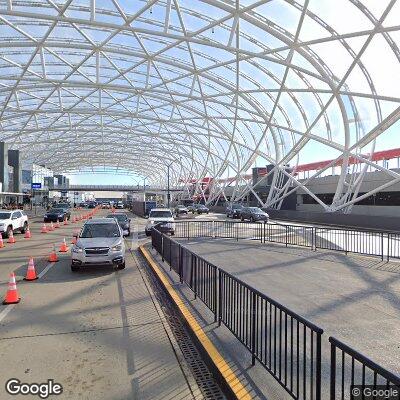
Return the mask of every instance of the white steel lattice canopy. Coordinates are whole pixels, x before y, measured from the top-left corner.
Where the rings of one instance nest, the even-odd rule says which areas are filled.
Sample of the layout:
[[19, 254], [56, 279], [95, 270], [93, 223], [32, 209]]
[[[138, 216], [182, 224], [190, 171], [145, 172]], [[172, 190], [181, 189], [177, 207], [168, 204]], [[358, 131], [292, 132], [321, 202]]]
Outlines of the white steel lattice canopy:
[[[307, 182], [299, 182], [294, 174], [284, 169], [285, 164], [295, 167], [301, 160], [342, 158], [341, 175], [332, 205], [321, 204], [328, 210], [344, 209], [354, 202], [366, 167], [374, 164], [364, 155], [373, 152], [376, 138], [399, 118], [400, 36], [400, 2], [395, 0], [145, 0], [0, 0], [0, 139], [22, 150], [26, 159], [62, 172], [102, 168], [111, 171], [131, 171], [138, 175], [147, 176], [155, 183], [165, 183], [165, 169], [171, 163], [174, 184], [208, 176], [215, 178], [233, 176], [235, 180], [214, 181], [208, 201], [219, 198], [227, 185], [237, 185], [233, 197], [239, 198], [253, 189], [243, 177], [255, 165], [274, 164], [273, 185], [266, 204], [275, 207], [289, 191], [289, 184], [302, 187], [307, 192]], [[397, 173], [378, 166], [396, 181], [400, 178]], [[363, 162], [347, 165], [351, 156]], [[280, 183], [284, 174], [290, 175], [289, 183]]]

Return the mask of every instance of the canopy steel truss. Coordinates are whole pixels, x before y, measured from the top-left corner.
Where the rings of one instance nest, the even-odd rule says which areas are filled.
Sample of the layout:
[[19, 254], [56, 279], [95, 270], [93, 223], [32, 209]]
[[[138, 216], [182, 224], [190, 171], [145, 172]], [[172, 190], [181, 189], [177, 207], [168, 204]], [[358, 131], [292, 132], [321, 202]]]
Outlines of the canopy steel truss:
[[[263, 205], [279, 207], [284, 197], [300, 187], [328, 211], [348, 211], [357, 200], [382, 189], [378, 187], [366, 194], [358, 195], [363, 176], [370, 166], [387, 173], [393, 183], [400, 181], [399, 173], [378, 165], [364, 155], [373, 153], [377, 137], [398, 121], [400, 114], [400, 99], [395, 75], [383, 82], [381, 74], [399, 74], [400, 68], [400, 0], [386, 0], [206, 0], [0, 0], [0, 139], [21, 150], [26, 159], [64, 173], [103, 169], [112, 172], [128, 171], [149, 178], [154, 185], [165, 185], [167, 165], [171, 165], [171, 180], [177, 185], [206, 177], [214, 178], [206, 199], [210, 203], [225, 196], [225, 187], [234, 185], [233, 201], [253, 192]], [[286, 165], [294, 167], [311, 152], [321, 152], [319, 159], [341, 159], [341, 172], [332, 204], [325, 204], [307, 188], [308, 182], [322, 174], [329, 165], [301, 183]], [[252, 185], [244, 177], [256, 163], [260, 165], [272, 164], [272, 186], [266, 201], [259, 199]], [[204, 196], [204, 187], [198, 183], [196, 191]], [[360, 163], [348, 163], [354, 156]]]

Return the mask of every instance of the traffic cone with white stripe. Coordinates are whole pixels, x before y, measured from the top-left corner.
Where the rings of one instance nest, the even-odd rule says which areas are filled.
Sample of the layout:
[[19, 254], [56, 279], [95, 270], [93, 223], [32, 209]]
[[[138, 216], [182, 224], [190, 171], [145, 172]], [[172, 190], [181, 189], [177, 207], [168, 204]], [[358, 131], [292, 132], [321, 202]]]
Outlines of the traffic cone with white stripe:
[[25, 280], [30, 281], [38, 279], [35, 269], [34, 262], [33, 258], [32, 257], [29, 259], [28, 266], [26, 276], [24, 279]]
[[57, 246], [53, 245], [53, 250], [50, 254], [48, 260], [50, 262], [56, 262], [58, 261], [58, 257], [56, 251], [56, 247]]
[[0, 233], [0, 248], [3, 248], [4, 247], [4, 243], [3, 238], [1, 232]]
[[64, 253], [67, 252], [69, 251], [67, 250], [69, 250], [67, 245], [66, 243], [66, 239], [64, 238], [59, 251]]
[[50, 231], [54, 231], [55, 227], [54, 229], [54, 225], [52, 221], [51, 222], [48, 230]]
[[13, 232], [11, 229], [7, 243], [12, 244], [16, 243], [15, 236], [14, 238]]
[[41, 233], [47, 233], [48, 231], [47, 227], [45, 223], [43, 223], [43, 225], [41, 229]]
[[9, 304], [15, 304], [20, 302], [20, 298], [18, 294], [14, 272], [10, 273], [10, 279], [8, 285], [8, 289], [5, 297], [3, 303], [4, 305]]
[[60, 228], [60, 224], [58, 219], [54, 227], [56, 228]]
[[30, 226], [28, 226], [25, 233], [24, 238], [26, 239], [30, 239], [31, 237], [31, 233], [29, 227]]

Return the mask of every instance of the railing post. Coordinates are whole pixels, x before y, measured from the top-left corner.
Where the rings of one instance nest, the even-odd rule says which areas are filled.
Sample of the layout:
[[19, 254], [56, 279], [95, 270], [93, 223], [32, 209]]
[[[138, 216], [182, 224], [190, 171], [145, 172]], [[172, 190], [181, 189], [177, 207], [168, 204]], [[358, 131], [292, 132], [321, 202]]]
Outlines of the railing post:
[[251, 318], [252, 316], [251, 323], [251, 344], [252, 360], [252, 364], [254, 367], [256, 358], [255, 356], [256, 348], [256, 294], [253, 290], [252, 293], [251, 301], [252, 309]]
[[389, 232], [387, 235], [388, 239], [387, 248], [387, 262], [391, 261], [390, 260], [391, 248], [392, 241], [391, 240], [391, 235]]
[[288, 225], [285, 225], [285, 244], [287, 248], [288, 246]]
[[321, 357], [322, 359], [321, 350], [321, 336], [322, 334], [318, 332], [317, 335], [316, 356], [316, 400], [321, 400], [321, 372], [322, 374], [321, 365], [322, 364]]
[[183, 283], [183, 257], [182, 246], [180, 245], [178, 245], [178, 253], [179, 271], [180, 283]]
[[345, 230], [345, 253], [347, 256], [348, 252], [348, 230]]
[[384, 235], [382, 231], [381, 233], [381, 259], [383, 262], [384, 258]]
[[172, 269], [172, 240], [169, 239], [169, 258], [170, 258], [169, 262], [170, 268], [170, 272]]
[[221, 275], [222, 275], [221, 269], [218, 269], [218, 326], [222, 325], [221, 324], [223, 309], [222, 310], [223, 305], [222, 298], [222, 279]]
[[265, 237], [266, 235], [266, 223], [267, 225], [266, 221], [264, 221], [263, 230], [263, 239], [262, 243], [266, 243]]
[[161, 245], [162, 259], [163, 263], [165, 261], [164, 258], [164, 239], [162, 235], [160, 235], [161, 239]]
[[331, 343], [331, 353], [330, 374], [330, 400], [335, 400], [336, 384], [336, 348], [334, 344], [335, 343]]
[[213, 278], [214, 282], [213, 293], [213, 298], [214, 296], [213, 303], [215, 308], [214, 311], [214, 322], [217, 322], [218, 318], [218, 286], [217, 268], [215, 267], [213, 267]]

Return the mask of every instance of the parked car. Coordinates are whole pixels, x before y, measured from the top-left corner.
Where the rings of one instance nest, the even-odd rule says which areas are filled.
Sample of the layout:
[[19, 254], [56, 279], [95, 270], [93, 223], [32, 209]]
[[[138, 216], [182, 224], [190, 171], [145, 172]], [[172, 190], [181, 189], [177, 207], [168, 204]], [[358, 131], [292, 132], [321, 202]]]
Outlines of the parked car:
[[47, 211], [44, 216], [44, 222], [53, 222], [69, 220], [71, 217], [70, 211], [64, 208], [60, 208], [56, 207], [58, 208], [53, 208]]
[[14, 211], [0, 210], [0, 231], [5, 237], [9, 237], [11, 232], [20, 231], [21, 233], [25, 233], [29, 225], [28, 216], [22, 211], [18, 210]]
[[92, 201], [88, 203], [87, 206], [88, 209], [94, 209], [96, 206], [97, 205], [96, 202]]
[[227, 217], [233, 219], [242, 217], [241, 216], [241, 212], [244, 207], [240, 204], [236, 204], [234, 203], [227, 207], [226, 214]]
[[125, 246], [122, 229], [114, 218], [95, 218], [87, 221], [80, 232], [76, 237], [77, 241], [73, 246], [71, 252], [72, 255], [71, 270], [76, 272], [81, 267], [87, 265], [105, 265], [114, 266], [120, 269], [125, 269]]
[[190, 212], [194, 212], [195, 208], [195, 204], [191, 204], [187, 206], [186, 207], [189, 213]]
[[151, 210], [149, 214], [148, 221], [145, 228], [145, 232], [147, 236], [151, 236], [151, 231], [156, 224], [160, 223], [164, 223], [162, 226], [164, 232], [169, 234], [174, 235], [175, 229], [174, 218], [171, 210], [164, 208], [156, 208]]
[[246, 207], [241, 210], [241, 221], [250, 220], [251, 222], [262, 221], [268, 222], [269, 218], [269, 215], [258, 207]]
[[105, 218], [114, 218], [117, 222], [123, 231], [124, 236], [129, 236], [131, 232], [130, 227], [130, 220], [127, 214], [121, 213], [117, 213], [119, 214], [110, 214]]
[[118, 201], [115, 206], [115, 208], [120, 209], [124, 209], [124, 205], [122, 201]]
[[193, 214], [198, 213], [196, 214], [201, 214], [205, 213], [208, 214], [209, 212], [209, 208], [202, 204], [195, 204], [192, 211]]
[[103, 202], [102, 205], [102, 209], [110, 209], [111, 207], [111, 206], [110, 202]]
[[184, 214], [188, 214], [188, 208], [183, 205], [177, 205], [174, 210], [176, 215]]

